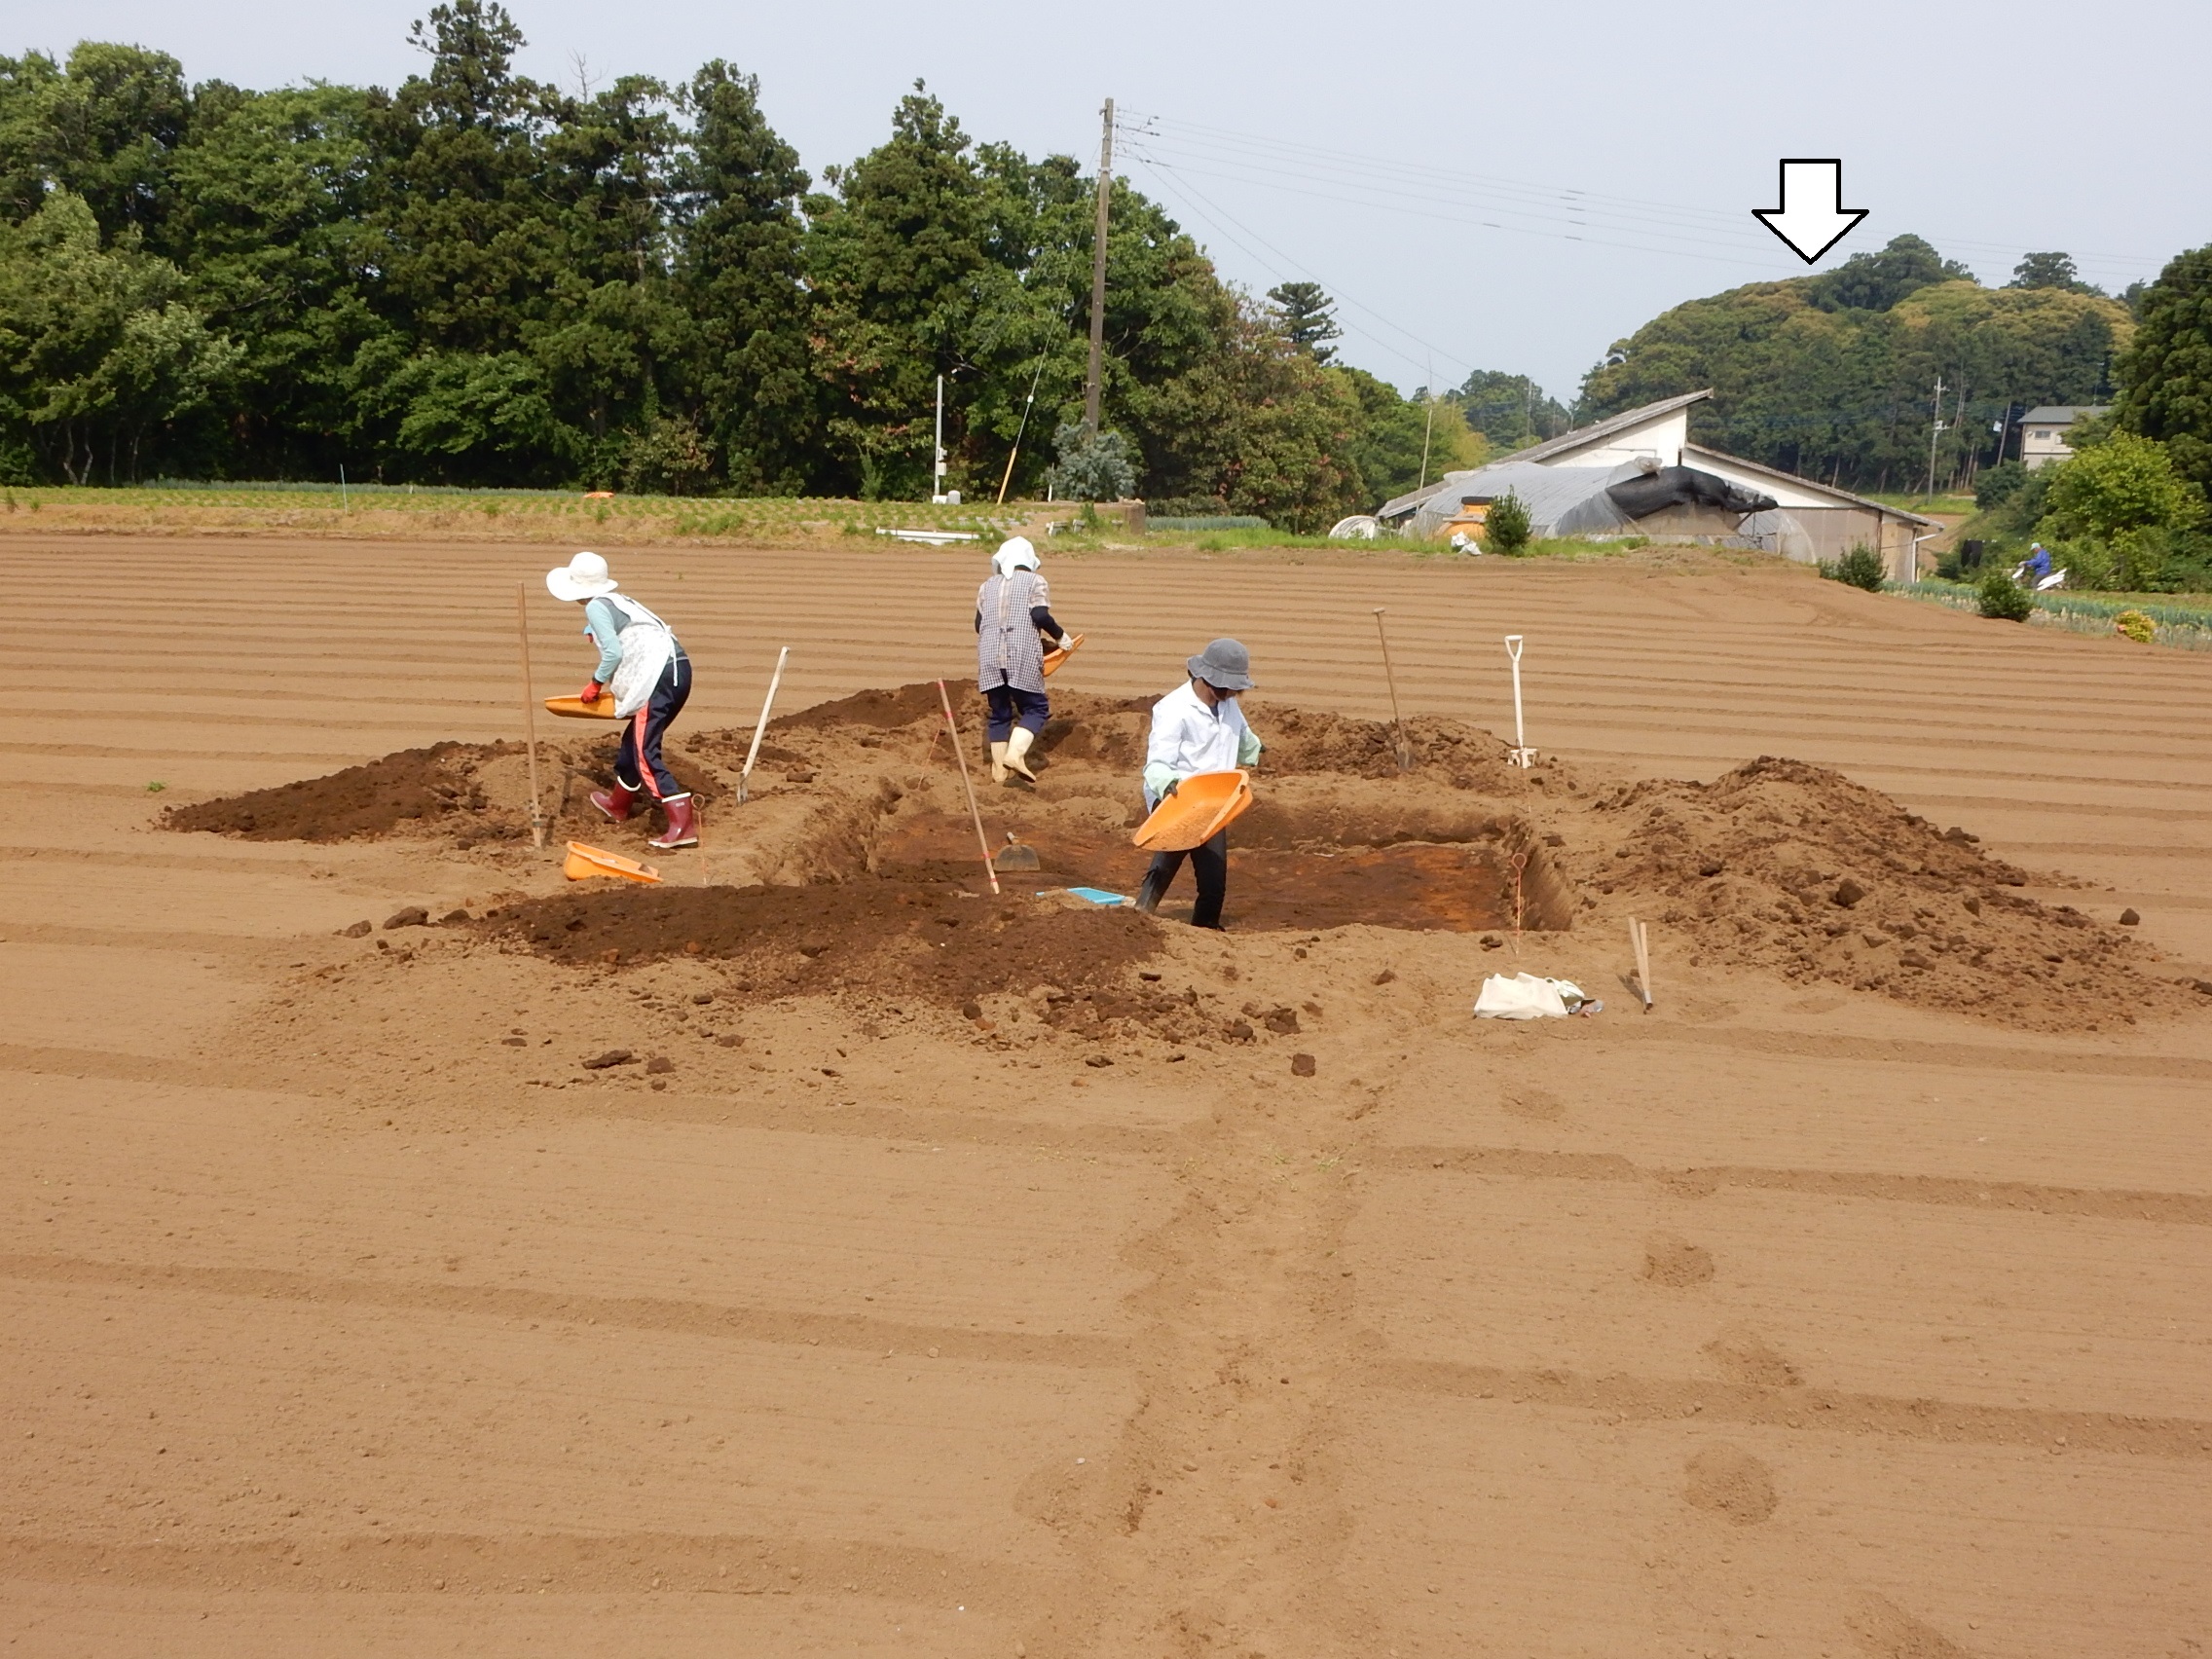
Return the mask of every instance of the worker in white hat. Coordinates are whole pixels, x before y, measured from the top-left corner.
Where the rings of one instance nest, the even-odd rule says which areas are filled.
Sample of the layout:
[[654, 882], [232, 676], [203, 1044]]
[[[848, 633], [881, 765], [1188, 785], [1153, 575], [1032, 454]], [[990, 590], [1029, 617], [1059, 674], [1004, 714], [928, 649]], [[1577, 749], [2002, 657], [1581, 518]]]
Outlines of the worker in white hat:
[[[1253, 687], [1248, 648], [1235, 639], [1213, 640], [1201, 653], [1187, 659], [1187, 682], [1155, 704], [1142, 782], [1148, 813], [1186, 780], [1198, 774], [1248, 768], [1257, 763], [1264, 748], [1246, 721], [1239, 705], [1240, 695]], [[1195, 850], [1156, 853], [1140, 887], [1135, 907], [1148, 913], [1155, 910], [1187, 857], [1191, 861], [1198, 889], [1192, 921], [1199, 927], [1221, 929], [1228, 869], [1226, 828]]]
[[666, 730], [685, 704], [692, 683], [688, 660], [670, 626], [640, 603], [618, 592], [606, 560], [596, 552], [582, 551], [545, 577], [549, 592], [557, 599], [585, 606], [585, 633], [599, 649], [598, 665], [579, 697], [587, 705], [610, 695], [616, 717], [624, 720], [612, 790], [593, 791], [589, 799], [609, 821], [626, 823], [640, 794], [647, 794], [663, 808], [667, 827], [649, 845], [665, 851], [698, 844], [692, 801], [663, 761], [662, 743]]
[[1048, 721], [1050, 709], [1042, 661], [1045, 638], [1063, 648], [1072, 648], [1072, 641], [1051, 613], [1049, 585], [1032, 543], [1018, 536], [1006, 540], [992, 557], [992, 573], [978, 588], [975, 622], [977, 638], [978, 684], [988, 704], [987, 728], [992, 781], [1005, 784], [1010, 770], [1032, 782], [1036, 781], [1025, 756]]

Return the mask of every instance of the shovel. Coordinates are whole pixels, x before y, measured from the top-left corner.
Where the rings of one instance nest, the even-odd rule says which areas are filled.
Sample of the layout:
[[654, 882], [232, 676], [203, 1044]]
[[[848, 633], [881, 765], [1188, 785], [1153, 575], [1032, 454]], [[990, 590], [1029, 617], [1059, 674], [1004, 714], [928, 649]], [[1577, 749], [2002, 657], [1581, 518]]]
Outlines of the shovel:
[[1042, 869], [1041, 858], [1035, 848], [1018, 841], [1013, 831], [1007, 831], [1007, 844], [999, 849], [992, 861], [996, 869], [1002, 872], [1012, 871], [1036, 872]]
[[1148, 852], [1186, 851], [1199, 847], [1250, 806], [1253, 796], [1246, 772], [1239, 770], [1198, 774], [1182, 782], [1173, 793], [1164, 796], [1132, 836], [1133, 844]]
[[1043, 653], [1041, 660], [1042, 673], [1049, 677], [1054, 674], [1085, 642], [1086, 636], [1079, 634], [1069, 636], [1070, 644], [1064, 647], [1055, 647]]
[[546, 698], [543, 705], [550, 714], [565, 718], [616, 719], [616, 701], [611, 693], [606, 693], [594, 703], [586, 704], [574, 695]]
[[662, 879], [656, 868], [634, 860], [581, 843], [569, 841], [563, 868], [564, 876], [571, 880], [608, 877], [648, 884], [658, 884]]

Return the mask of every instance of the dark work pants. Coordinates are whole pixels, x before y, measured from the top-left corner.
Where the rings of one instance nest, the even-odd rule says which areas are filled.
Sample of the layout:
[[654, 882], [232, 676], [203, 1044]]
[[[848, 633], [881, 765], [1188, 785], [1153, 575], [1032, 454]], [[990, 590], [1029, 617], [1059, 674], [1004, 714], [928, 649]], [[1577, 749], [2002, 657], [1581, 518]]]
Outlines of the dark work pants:
[[645, 705], [625, 721], [615, 767], [617, 784], [632, 792], [645, 791], [658, 800], [686, 793], [662, 760], [662, 741], [666, 730], [686, 702], [691, 685], [691, 672], [686, 658], [680, 653], [667, 665]]
[[1007, 741], [1014, 724], [1023, 725], [1034, 734], [1041, 734], [1049, 717], [1049, 700], [1046, 693], [1023, 690], [1003, 682], [983, 688], [988, 707], [987, 741], [994, 743]]
[[1226, 829], [1194, 850], [1156, 853], [1145, 878], [1145, 891], [1155, 903], [1164, 895], [1188, 857], [1198, 891], [1193, 914], [1194, 926], [1220, 930], [1228, 871]]

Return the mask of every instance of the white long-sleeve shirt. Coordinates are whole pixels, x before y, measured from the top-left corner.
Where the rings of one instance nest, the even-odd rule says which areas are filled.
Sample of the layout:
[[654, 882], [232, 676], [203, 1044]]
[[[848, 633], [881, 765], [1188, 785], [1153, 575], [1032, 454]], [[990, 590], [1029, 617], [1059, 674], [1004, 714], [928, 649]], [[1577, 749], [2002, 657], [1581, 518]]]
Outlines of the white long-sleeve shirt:
[[1258, 758], [1263, 747], [1247, 723], [1237, 700], [1225, 698], [1209, 709], [1188, 682], [1154, 705], [1143, 783], [1148, 807], [1156, 804], [1168, 786], [1200, 773], [1232, 770], [1252, 765]]

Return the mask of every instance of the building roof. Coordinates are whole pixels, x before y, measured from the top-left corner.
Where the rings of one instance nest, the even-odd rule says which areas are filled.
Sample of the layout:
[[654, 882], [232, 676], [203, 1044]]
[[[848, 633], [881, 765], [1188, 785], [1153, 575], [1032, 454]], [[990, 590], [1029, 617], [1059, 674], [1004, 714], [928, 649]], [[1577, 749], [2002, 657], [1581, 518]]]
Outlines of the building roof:
[[1832, 486], [1695, 444], [1684, 444], [1685, 465], [1692, 455], [1814, 493], [1834, 498], [1838, 502], [1869, 509], [1884, 515], [1925, 526], [1936, 526], [1938, 521], [1846, 492]]
[[1447, 480], [1453, 476], [1449, 473], [1435, 482], [1388, 500], [1376, 510], [1375, 517], [1386, 521], [1403, 516], [1417, 508], [1444, 488]]
[[[1599, 443], [1623, 431], [1713, 396], [1710, 387], [1644, 405], [1500, 457], [1493, 465], [1548, 463], [1556, 458]], [[1404, 516], [1423, 504], [1444, 486], [1441, 481], [1393, 498], [1377, 509], [1376, 516], [1386, 521]]]
[[2040, 406], [2027, 412], [2021, 419], [2023, 424], [2069, 425], [2080, 419], [2099, 417], [2109, 412], [2110, 406]]
[[1567, 432], [1526, 449], [1516, 451], [1504, 459], [1517, 462], [1546, 462], [1556, 457], [1595, 445], [1627, 429], [1712, 397], [1712, 390], [1707, 388], [1651, 403]]
[[1623, 473], [1633, 473], [1634, 468], [1564, 468], [1525, 462], [1518, 456], [1476, 469], [1451, 472], [1427, 495], [1423, 509], [1413, 520], [1419, 531], [1433, 534], [1452, 519], [1464, 500], [1493, 501], [1511, 491], [1527, 509], [1533, 534], [1546, 537], [1570, 517], [1574, 528], [1599, 533], [1627, 530], [1629, 521], [1602, 496], [1604, 491]]

